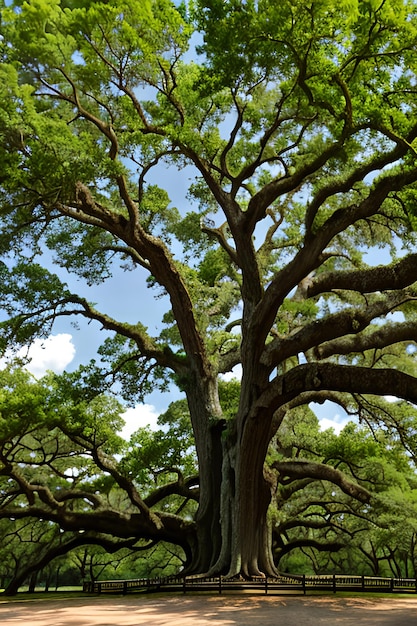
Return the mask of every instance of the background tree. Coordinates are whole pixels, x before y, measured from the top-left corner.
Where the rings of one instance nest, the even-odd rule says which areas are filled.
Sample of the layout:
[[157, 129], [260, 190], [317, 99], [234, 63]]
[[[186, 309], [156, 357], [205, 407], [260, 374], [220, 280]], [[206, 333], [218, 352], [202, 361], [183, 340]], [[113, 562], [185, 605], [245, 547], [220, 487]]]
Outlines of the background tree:
[[[381, 429], [371, 432], [367, 426], [348, 423], [338, 436], [331, 430], [319, 433], [315, 417], [311, 415], [302, 421], [294, 418], [287, 423], [287, 432], [279, 434], [270, 451], [268, 459], [269, 466], [283, 468], [279, 474], [275, 505], [272, 509], [274, 552], [275, 559], [283, 570], [310, 573], [351, 573], [382, 576], [414, 577], [413, 548], [416, 515], [415, 506], [416, 488], [415, 467], [403, 445]], [[350, 496], [342, 477], [347, 477], [373, 493], [372, 506]], [[318, 464], [325, 464], [327, 474], [315, 471]]]
[[[6, 318], [2, 325], [3, 346], [24, 344], [34, 337], [47, 335], [58, 317], [80, 316], [100, 325], [110, 334], [99, 351], [100, 361], [79, 373], [89, 393], [103, 391], [115, 382], [130, 402], [143, 398], [149, 390], [175, 382], [186, 395], [199, 467], [199, 507], [194, 522], [184, 523], [180, 514], [152, 512], [122, 468], [109, 462], [107, 448], [116, 445], [110, 434], [96, 440], [87, 410], [80, 434], [61, 417], [64, 433], [112, 478], [138, 512], [134, 522], [146, 538], [170, 540], [184, 547], [188, 572], [254, 575], [276, 573], [267, 514], [276, 482], [263, 467], [270, 443], [296, 407], [332, 400], [363, 419], [383, 422], [389, 434], [396, 433], [414, 455], [413, 427], [417, 394], [414, 357], [416, 284], [414, 242], [416, 171], [415, 75], [416, 61], [415, 3], [407, 0], [320, 2], [258, 0], [244, 3], [203, 1], [177, 8], [167, 0], [88, 2], [17, 1], [2, 10], [0, 122], [2, 172], [1, 295]], [[106, 280], [119, 265], [167, 296], [170, 304], [157, 337], [142, 325], [139, 310], [133, 323], [114, 318], [64, 284], [64, 270], [91, 285]], [[343, 492], [372, 507], [372, 491], [326, 465], [290, 462], [274, 466], [279, 475], [336, 481]], [[188, 165], [194, 169], [188, 204], [173, 208], [166, 189], [149, 181], [153, 173], [167, 164], [179, 170]], [[238, 408], [232, 415], [220, 399], [218, 378], [239, 363], [242, 369]], [[201, 57], [188, 63], [186, 50], [195, 29], [199, 33]], [[22, 484], [29, 502], [34, 492], [49, 496], [26, 477]], [[383, 249], [378, 266], [367, 266], [369, 248]], [[78, 512], [77, 527], [87, 531], [94, 516]], [[50, 251], [58, 273], [44, 265], [46, 248]], [[395, 405], [377, 399], [388, 394], [401, 400]], [[131, 526], [119, 512], [116, 523], [126, 529]], [[102, 531], [113, 532], [114, 522], [107, 518]], [[86, 499], [91, 509], [98, 505], [91, 494]]]
[[[195, 488], [197, 482], [189, 433], [185, 433], [179, 418], [171, 428], [149, 434], [143, 429], [133, 435], [129, 444], [113, 432], [121, 427], [120, 406], [113, 398], [96, 396], [89, 401], [79, 396], [74, 385], [70, 387], [75, 394], [76, 401], [69, 394], [68, 376], [58, 377], [51, 374], [39, 382], [23, 370], [6, 369], [0, 372], [2, 391], [0, 399], [0, 498], [1, 552], [5, 566], [4, 577], [6, 594], [14, 594], [31, 576], [35, 585], [35, 576], [56, 559], [83, 549], [88, 561], [80, 578], [87, 579], [115, 567], [118, 559], [136, 556], [136, 577], [155, 571], [170, 573], [184, 565], [186, 555], [190, 550], [187, 536], [194, 533], [192, 521], [197, 495]], [[159, 508], [158, 519], [166, 521], [159, 528], [159, 538], [146, 530], [154, 514], [152, 507]], [[180, 518], [173, 514], [181, 512], [189, 521], [189, 529], [175, 528]], [[167, 547], [164, 541], [175, 542], [184, 548]], [[142, 553], [151, 559], [145, 567], [141, 561]], [[103, 561], [105, 551], [111, 556]], [[138, 494], [139, 488], [144, 496], [143, 500]]]

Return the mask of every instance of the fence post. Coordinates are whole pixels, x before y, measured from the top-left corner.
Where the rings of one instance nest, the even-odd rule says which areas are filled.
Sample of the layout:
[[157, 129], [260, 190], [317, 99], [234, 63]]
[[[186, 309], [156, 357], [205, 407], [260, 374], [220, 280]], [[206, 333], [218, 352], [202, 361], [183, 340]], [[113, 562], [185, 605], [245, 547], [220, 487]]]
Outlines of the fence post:
[[394, 580], [392, 577], [390, 580], [390, 591], [393, 592], [394, 590]]
[[361, 582], [361, 586], [363, 592], [365, 589], [365, 577], [363, 574], [361, 578], [362, 579]]
[[186, 594], [186, 578], [184, 575], [183, 582], [183, 593]]
[[306, 595], [306, 576], [307, 575], [303, 574], [302, 582], [303, 594]]
[[336, 593], [336, 576], [337, 575], [333, 574], [333, 593]]
[[219, 595], [223, 594], [222, 593], [222, 577], [220, 574], [219, 576], [218, 589]]
[[128, 588], [128, 584], [127, 580], [124, 580], [123, 585], [123, 595], [127, 595]]

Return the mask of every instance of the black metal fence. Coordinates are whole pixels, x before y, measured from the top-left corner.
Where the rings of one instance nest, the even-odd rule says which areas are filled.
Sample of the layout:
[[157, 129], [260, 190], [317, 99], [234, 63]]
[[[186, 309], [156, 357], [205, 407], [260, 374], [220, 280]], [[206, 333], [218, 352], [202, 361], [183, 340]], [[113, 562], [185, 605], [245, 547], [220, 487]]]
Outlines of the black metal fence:
[[267, 594], [272, 593], [289, 592], [305, 594], [309, 591], [330, 591], [334, 593], [338, 591], [410, 593], [417, 593], [417, 580], [413, 578], [389, 578], [366, 576], [325, 575], [310, 576], [304, 575], [284, 575], [277, 578], [259, 578], [251, 580], [246, 580], [221, 577], [206, 578], [196, 577], [189, 577], [96, 581], [83, 583], [83, 591], [89, 593], [106, 594], [110, 593], [126, 595], [130, 592], [141, 592], [145, 593], [160, 592], [174, 592], [178, 593], [201, 592], [208, 592], [221, 594], [229, 592], [250, 591]]

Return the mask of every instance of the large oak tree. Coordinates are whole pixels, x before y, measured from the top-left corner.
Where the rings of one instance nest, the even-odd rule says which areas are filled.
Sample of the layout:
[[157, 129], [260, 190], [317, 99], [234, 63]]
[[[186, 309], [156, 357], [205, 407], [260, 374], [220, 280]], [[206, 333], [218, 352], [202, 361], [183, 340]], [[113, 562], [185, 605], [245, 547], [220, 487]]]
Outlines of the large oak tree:
[[[1, 71], [1, 292], [6, 319], [2, 324], [3, 346], [17, 346], [48, 333], [61, 316], [87, 318], [109, 333], [100, 350], [101, 362], [83, 371], [88, 391], [101, 391], [113, 382], [131, 402], [158, 386], [175, 383], [186, 394], [199, 466], [199, 505], [194, 523], [181, 525], [179, 517], [151, 511], [129, 477], [110, 467], [137, 509], [137, 523], [150, 536], [168, 538], [186, 546], [189, 572], [254, 575], [275, 573], [267, 513], [278, 476], [331, 480], [360, 501], [369, 502], [371, 493], [327, 465], [292, 459], [290, 464], [276, 463], [272, 473], [263, 469], [268, 446], [292, 414], [305, 415], [300, 407], [329, 399], [365, 419], [383, 422], [412, 448], [410, 405], [417, 400], [414, 349], [417, 328], [414, 303], [417, 293], [415, 263], [417, 96], [416, 86], [417, 42], [415, 3], [405, 0], [286, 1], [199, 1], [178, 7], [167, 0], [53, 0], [14, 1], [2, 10]], [[146, 279], [156, 295], [167, 294], [170, 304], [156, 337], [142, 323], [139, 309], [136, 324], [115, 319], [70, 288], [50, 269], [48, 248], [56, 265], [91, 285], [104, 281], [118, 266], [137, 275], [138, 290]], [[232, 415], [219, 396], [219, 377], [239, 364], [242, 372], [238, 408]], [[175, 209], [163, 184], [168, 169], [182, 171], [193, 172], [188, 198]], [[32, 507], [48, 508], [43, 489], [29, 489]], [[130, 525], [124, 515], [107, 520], [107, 531], [125, 525]], [[71, 513], [60, 506], [61, 522], [71, 528]], [[86, 514], [75, 522], [86, 529], [93, 518]], [[377, 264], [371, 264], [368, 249], [377, 249]], [[389, 395], [399, 399], [395, 405], [376, 398]], [[199, 54], [187, 50], [197, 42]]]

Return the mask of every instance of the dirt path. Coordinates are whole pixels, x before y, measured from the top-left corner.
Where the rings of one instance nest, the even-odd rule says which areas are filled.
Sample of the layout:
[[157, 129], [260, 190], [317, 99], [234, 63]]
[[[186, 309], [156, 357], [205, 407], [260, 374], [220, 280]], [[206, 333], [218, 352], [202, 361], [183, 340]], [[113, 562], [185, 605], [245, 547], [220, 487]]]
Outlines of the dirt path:
[[0, 604], [0, 625], [5, 626], [108, 626], [279, 626], [417, 626], [417, 597], [384, 599], [321, 597], [298, 597], [281, 595], [264, 597], [248, 596], [187, 596], [183, 597], [157, 596], [105, 597], [19, 602]]

